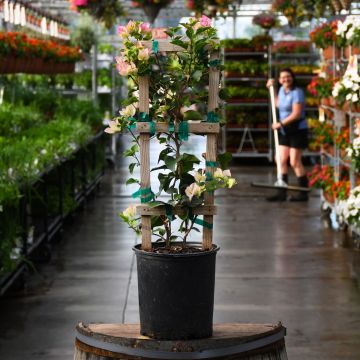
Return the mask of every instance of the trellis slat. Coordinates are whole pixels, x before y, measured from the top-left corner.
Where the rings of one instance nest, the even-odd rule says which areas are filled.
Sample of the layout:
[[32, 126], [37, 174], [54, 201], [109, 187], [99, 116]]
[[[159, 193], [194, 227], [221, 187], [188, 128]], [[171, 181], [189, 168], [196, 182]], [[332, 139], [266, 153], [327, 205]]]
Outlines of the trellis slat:
[[[138, 215], [149, 215], [153, 216], [166, 215], [166, 211], [165, 206], [151, 207], [147, 205], [143, 204], [142, 205], [138, 205], [136, 206], [136, 210]], [[195, 215], [216, 215], [217, 211], [216, 206], [212, 205], [206, 205], [196, 208], [194, 208], [193, 213]], [[175, 215], [182, 215], [186, 213], [185, 209], [179, 206], [177, 206], [173, 208], [172, 213]]]
[[[218, 123], [217, 123], [198, 122], [200, 123], [189, 123], [189, 133], [198, 134], [218, 134], [220, 131], [220, 127]], [[149, 133], [150, 131], [150, 127], [149, 123], [144, 122], [142, 123], [136, 123], [137, 131], [140, 133]], [[169, 124], [167, 123], [156, 123], [156, 131], [159, 132], [164, 133], [168, 132]], [[175, 131], [178, 132], [179, 125], [175, 125]]]

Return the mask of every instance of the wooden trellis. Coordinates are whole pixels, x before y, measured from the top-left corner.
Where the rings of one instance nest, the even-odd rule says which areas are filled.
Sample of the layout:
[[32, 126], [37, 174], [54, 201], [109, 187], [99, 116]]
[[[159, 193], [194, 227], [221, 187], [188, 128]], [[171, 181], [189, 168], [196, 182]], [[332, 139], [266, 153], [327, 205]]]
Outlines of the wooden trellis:
[[[205, 135], [207, 139], [205, 160], [206, 158], [206, 172], [213, 175], [215, 168], [207, 165], [216, 163], [217, 159], [217, 139], [220, 129], [219, 124], [213, 122], [189, 123], [189, 133]], [[139, 143], [140, 145], [140, 183], [141, 189], [147, 189], [151, 188], [150, 179], [150, 124], [145, 122], [137, 123], [137, 130], [140, 135]], [[195, 215], [203, 215], [205, 223], [211, 224], [211, 226], [203, 228], [203, 249], [211, 249], [212, 245], [213, 232], [212, 228], [213, 218], [216, 212], [213, 193], [205, 193], [205, 205], [193, 210]], [[151, 250], [151, 216], [166, 215], [165, 207], [161, 207], [151, 208], [145, 204], [137, 205], [137, 213], [141, 215], [142, 235], [142, 250]], [[219, 91], [220, 71], [217, 66], [209, 68], [209, 84], [208, 113], [214, 112], [217, 109], [219, 100]], [[147, 76], [139, 77], [139, 112], [149, 114], [149, 79]], [[158, 40], [158, 52], [183, 52], [184, 49], [171, 43], [167, 40]], [[155, 123], [156, 132], [168, 132], [168, 123]], [[218, 50], [210, 52], [210, 61], [218, 61], [220, 54]], [[153, 46], [153, 41], [146, 41], [142, 44], [151, 50]], [[173, 214], [178, 214], [185, 210], [178, 208], [173, 209]], [[178, 132], [178, 126], [175, 126], [175, 132]]]

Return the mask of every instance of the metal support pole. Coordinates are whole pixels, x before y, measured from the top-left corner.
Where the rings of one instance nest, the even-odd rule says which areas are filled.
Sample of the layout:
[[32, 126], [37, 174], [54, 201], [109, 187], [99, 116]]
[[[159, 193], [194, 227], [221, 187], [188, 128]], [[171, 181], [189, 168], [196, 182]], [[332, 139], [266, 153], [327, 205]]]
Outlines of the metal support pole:
[[92, 48], [92, 100], [94, 105], [97, 105], [98, 101], [97, 90], [97, 44], [94, 44]]

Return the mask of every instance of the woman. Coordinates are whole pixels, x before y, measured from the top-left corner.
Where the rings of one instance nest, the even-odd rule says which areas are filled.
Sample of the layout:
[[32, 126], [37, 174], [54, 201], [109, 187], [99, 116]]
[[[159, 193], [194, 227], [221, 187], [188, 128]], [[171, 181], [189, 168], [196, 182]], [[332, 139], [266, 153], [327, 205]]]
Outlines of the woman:
[[[308, 142], [308, 129], [305, 117], [305, 99], [303, 90], [296, 86], [296, 80], [293, 71], [289, 68], [285, 68], [280, 71], [279, 78], [279, 82], [281, 86], [277, 95], [275, 95], [275, 101], [279, 111], [280, 122], [272, 125], [273, 130], [277, 129], [279, 136], [279, 146], [282, 176], [283, 180], [288, 184], [288, 161], [290, 158], [290, 164], [294, 171], [300, 187], [308, 187], [308, 180], [306, 175], [306, 171], [302, 163], [302, 151], [307, 148]], [[279, 189], [277, 194], [266, 199], [269, 201], [284, 201], [288, 198], [286, 189]], [[299, 192], [297, 195], [289, 198], [290, 201], [308, 201], [308, 196], [306, 192]], [[267, 87], [274, 86], [274, 79], [269, 79], [267, 83]]]

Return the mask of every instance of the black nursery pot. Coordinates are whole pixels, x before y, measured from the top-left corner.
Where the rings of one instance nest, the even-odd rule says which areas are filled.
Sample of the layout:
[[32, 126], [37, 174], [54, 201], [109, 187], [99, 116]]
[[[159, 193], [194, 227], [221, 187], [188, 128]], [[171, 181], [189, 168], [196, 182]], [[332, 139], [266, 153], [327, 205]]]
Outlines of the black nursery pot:
[[205, 252], [185, 254], [163, 254], [147, 252], [140, 249], [141, 245], [133, 247], [137, 260], [138, 285], [141, 334], [153, 338], [161, 340], [173, 340], [206, 338], [212, 336], [216, 254], [219, 248], [213, 244], [213, 249]]

